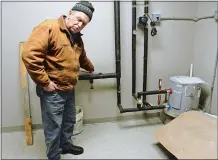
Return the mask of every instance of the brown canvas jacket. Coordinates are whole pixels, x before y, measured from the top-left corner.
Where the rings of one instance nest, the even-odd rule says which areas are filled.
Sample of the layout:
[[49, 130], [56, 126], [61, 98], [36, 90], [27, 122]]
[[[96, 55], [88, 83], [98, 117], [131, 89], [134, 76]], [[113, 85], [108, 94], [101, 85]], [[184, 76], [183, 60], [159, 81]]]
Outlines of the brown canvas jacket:
[[76, 84], [78, 80], [79, 72], [80, 67], [88, 71], [93, 71], [94, 67], [88, 58], [84, 49], [84, 45], [81, 37], [81, 33], [77, 33], [74, 37], [70, 34], [65, 25], [64, 16], [59, 17], [61, 18], [55, 19], [50, 19], [44, 21], [34, 28], [30, 36], [24, 45], [22, 55], [22, 59], [26, 67], [29, 74], [34, 82], [40, 86], [44, 87], [48, 85], [51, 80], [56, 83], [61, 90], [71, 90]]

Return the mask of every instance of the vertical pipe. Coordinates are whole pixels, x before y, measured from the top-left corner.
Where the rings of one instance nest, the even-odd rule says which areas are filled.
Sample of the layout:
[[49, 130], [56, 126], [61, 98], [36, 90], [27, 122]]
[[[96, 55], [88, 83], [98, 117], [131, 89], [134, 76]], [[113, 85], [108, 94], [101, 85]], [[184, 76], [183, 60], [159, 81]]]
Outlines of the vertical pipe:
[[191, 64], [190, 67], [190, 77], [194, 76], [193, 75], [193, 64]]
[[[144, 28], [144, 60], [143, 75], [143, 91], [146, 91], [147, 89], [147, 66], [148, 50], [148, 30], [147, 26], [145, 27]], [[145, 1], [144, 4], [144, 13], [147, 14], [148, 14], [148, 1]], [[146, 95], [143, 95], [143, 103], [146, 103]]]
[[[159, 79], [158, 86], [159, 90], [161, 90], [162, 84], [162, 79]], [[159, 105], [161, 102], [161, 95], [158, 95], [158, 99], [157, 104]]]
[[135, 98], [134, 94], [135, 96], [136, 90], [136, 1], [134, 0], [132, 2], [132, 94]]
[[120, 3], [119, 1], [115, 1], [114, 4], [114, 16], [115, 32], [115, 52], [116, 64], [117, 84], [117, 105], [120, 106], [121, 104], [121, 93], [120, 84], [121, 72], [120, 55], [120, 51], [121, 53], [120, 48]]
[[211, 90], [210, 99], [208, 113], [209, 113], [213, 114], [211, 113], [212, 101], [213, 95], [214, 85], [216, 77], [217, 68], [218, 64], [218, 46], [217, 49], [215, 63], [213, 77], [211, 86]]

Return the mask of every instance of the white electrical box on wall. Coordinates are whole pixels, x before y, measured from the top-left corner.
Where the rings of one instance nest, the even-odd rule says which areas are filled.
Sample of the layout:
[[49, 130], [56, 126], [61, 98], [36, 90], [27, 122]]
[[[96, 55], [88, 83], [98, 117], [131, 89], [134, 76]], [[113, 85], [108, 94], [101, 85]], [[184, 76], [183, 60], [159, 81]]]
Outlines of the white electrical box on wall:
[[152, 13], [152, 21], [156, 23], [156, 25], [160, 25], [160, 20], [161, 16], [160, 18], [160, 13]]

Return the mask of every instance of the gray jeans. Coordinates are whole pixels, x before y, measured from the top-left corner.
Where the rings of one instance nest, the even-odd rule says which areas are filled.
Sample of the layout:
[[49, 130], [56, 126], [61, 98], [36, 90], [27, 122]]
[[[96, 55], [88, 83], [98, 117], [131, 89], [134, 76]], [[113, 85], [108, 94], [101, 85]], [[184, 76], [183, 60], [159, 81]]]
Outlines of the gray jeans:
[[42, 119], [43, 126], [45, 139], [45, 142], [47, 149], [46, 153], [49, 160], [55, 160], [60, 159], [60, 156], [62, 149], [66, 149], [70, 147], [73, 143], [71, 137], [73, 135], [73, 131], [74, 125], [76, 121], [75, 97], [74, 89], [70, 91], [62, 91], [46, 92], [44, 89], [37, 86], [36, 89], [37, 94], [40, 98], [41, 107]]

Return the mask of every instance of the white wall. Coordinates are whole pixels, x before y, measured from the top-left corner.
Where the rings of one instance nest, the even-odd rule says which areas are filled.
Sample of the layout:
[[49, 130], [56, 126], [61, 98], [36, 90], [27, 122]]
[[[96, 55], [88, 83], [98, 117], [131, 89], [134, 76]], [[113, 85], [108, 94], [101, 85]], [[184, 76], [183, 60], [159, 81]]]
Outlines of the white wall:
[[[217, 41], [218, 27], [217, 29], [218, 24], [215, 21], [215, 19], [209, 19], [205, 20], [202, 20], [195, 24], [194, 54], [193, 58], [194, 68], [194, 76], [198, 76], [205, 80], [208, 84], [208, 86], [203, 86], [202, 96], [203, 100], [203, 105], [207, 106], [208, 102], [208, 99], [210, 95], [210, 88], [212, 81], [215, 63], [216, 54], [217, 50]], [[214, 11], [218, 9], [218, 3], [216, 2], [198, 2], [197, 9], [197, 16], [199, 17], [210, 16], [214, 14]], [[213, 97], [212, 106], [211, 110], [213, 114], [217, 115], [217, 77], [216, 79], [214, 89]]]
[[[3, 77], [2, 82], [3, 103], [2, 104], [3, 127], [12, 126], [23, 125], [23, 109], [20, 103], [19, 97], [20, 91], [19, 60], [18, 43], [27, 39], [33, 27], [47, 17], [58, 17], [62, 14], [66, 14], [74, 3], [68, 2], [2, 2], [2, 17], [3, 49], [2, 57], [3, 61], [2, 68]], [[158, 31], [158, 35], [154, 37], [149, 36], [148, 77], [148, 90], [157, 89], [158, 79], [163, 78], [163, 87], [169, 87], [169, 77], [176, 75], [188, 75], [194, 41], [194, 26], [193, 22], [182, 22], [168, 21], [162, 23], [160, 27], [157, 27]], [[83, 37], [88, 55], [94, 64], [97, 72], [115, 72], [114, 39], [114, 9], [113, 2], [92, 2], [96, 9], [93, 19], [89, 26], [85, 28]], [[116, 105], [116, 83], [115, 79], [108, 79], [106, 80], [94, 80], [94, 90], [89, 90], [89, 82], [85, 81], [79, 82], [76, 88], [76, 103], [84, 108], [84, 119], [91, 119], [121, 116]], [[121, 2], [121, 53], [122, 79], [121, 83], [122, 95], [122, 103], [124, 108], [136, 107], [135, 101], [132, 97], [131, 67], [131, 16], [132, 8], [130, 2]], [[196, 6], [197, 2], [151, 2], [149, 12], [160, 12], [164, 17], [171, 16], [195, 16], [196, 12]], [[143, 44], [143, 32], [138, 28], [137, 41], [137, 91], [142, 91]], [[31, 109], [33, 124], [41, 124], [41, 115], [40, 111], [39, 100], [35, 93], [34, 83], [31, 83], [30, 87], [31, 95]], [[137, 16], [143, 15], [143, 5], [137, 4]], [[148, 97], [148, 101], [156, 105], [157, 96]], [[135, 115], [136, 113], [127, 113], [123, 115]]]
[[[2, 58], [1, 57], [3, 56], [0, 56], [0, 65], [1, 63], [0, 68], [0, 75], [2, 75]], [[2, 95], [1, 93], [0, 100], [0, 107], [2, 107], [2, 104], [1, 106], [2, 102]], [[2, 38], [0, 40], [0, 48], [2, 52]], [[0, 122], [2, 125], [2, 112], [0, 115]], [[0, 29], [2, 31], [2, 24], [1, 22]], [[0, 80], [0, 84], [2, 84], [2, 77]], [[0, 85], [0, 89], [2, 92], [2, 87], [1, 86], [3, 85]], [[0, 8], [2, 8], [2, 3], [0, 3]], [[1, 31], [0, 33], [0, 37], [2, 37], [2, 33]], [[2, 12], [0, 12], [0, 16], [2, 17]], [[1, 143], [1, 139], [0, 141]], [[0, 153], [1, 155], [1, 151]]]
[[[148, 61], [149, 65], [148, 80], [148, 85], [150, 89], [157, 89], [158, 81], [159, 77], [163, 79], [163, 87], [169, 87], [169, 77], [179, 75], [189, 75], [189, 65], [191, 61], [191, 57], [193, 53], [194, 27], [194, 23], [189, 21], [161, 21], [161, 25], [157, 28], [158, 32], [157, 36], [148, 38], [150, 42], [149, 49], [149, 54]], [[152, 2], [151, 5], [150, 12], [161, 13], [161, 17], [191, 17], [195, 16], [196, 10], [196, 2]], [[155, 96], [155, 102], [158, 100]]]

